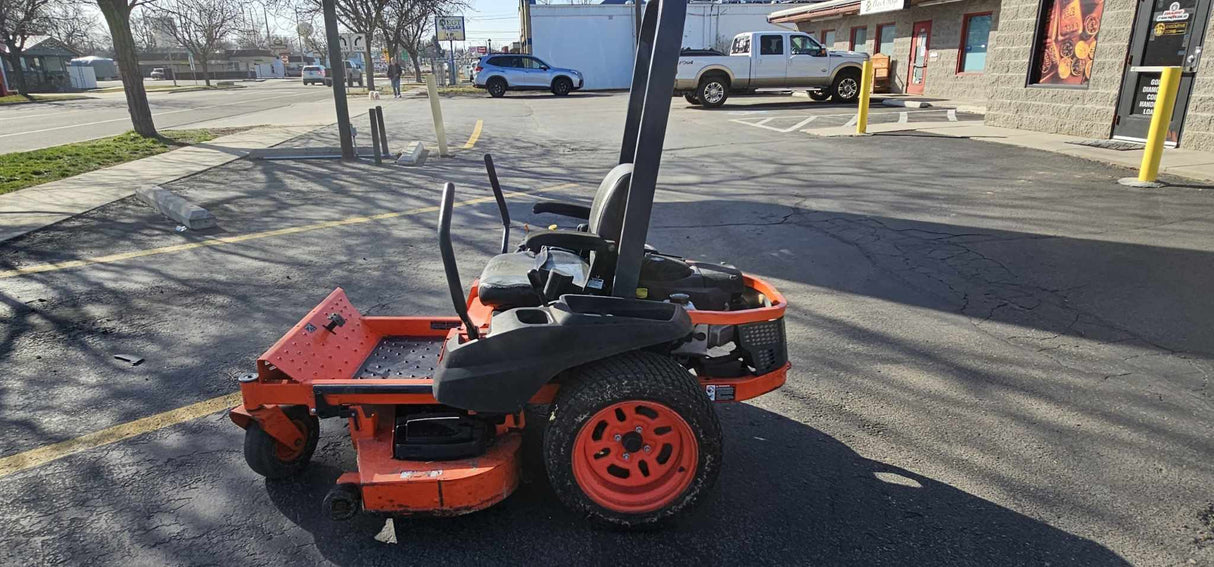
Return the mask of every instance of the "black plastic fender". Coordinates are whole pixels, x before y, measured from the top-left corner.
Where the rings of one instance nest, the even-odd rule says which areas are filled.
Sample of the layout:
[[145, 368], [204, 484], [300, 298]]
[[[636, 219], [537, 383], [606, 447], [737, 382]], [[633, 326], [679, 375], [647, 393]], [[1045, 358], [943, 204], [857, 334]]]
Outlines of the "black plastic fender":
[[677, 304], [605, 296], [565, 295], [548, 306], [515, 308], [494, 314], [488, 335], [461, 343], [458, 335], [449, 339], [433, 380], [433, 393], [438, 402], [453, 407], [485, 413], [513, 413], [521, 410], [526, 402], [544, 385], [565, 370], [619, 354], [679, 340], [689, 335], [693, 327], [689, 316], [682, 306]]

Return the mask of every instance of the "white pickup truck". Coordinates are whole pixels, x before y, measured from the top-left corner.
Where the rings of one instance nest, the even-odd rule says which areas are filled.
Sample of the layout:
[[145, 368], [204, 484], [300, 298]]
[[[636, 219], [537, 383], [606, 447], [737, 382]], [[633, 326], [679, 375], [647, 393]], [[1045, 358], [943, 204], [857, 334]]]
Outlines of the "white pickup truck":
[[764, 88], [807, 88], [812, 99], [823, 100], [830, 97], [839, 102], [852, 102], [858, 96], [863, 62], [870, 57], [866, 53], [828, 50], [807, 34], [799, 32], [764, 31], [742, 33], [733, 38], [729, 56], [712, 51], [685, 51], [680, 57], [674, 93], [683, 94], [688, 102], [715, 108], [723, 104], [731, 92]]

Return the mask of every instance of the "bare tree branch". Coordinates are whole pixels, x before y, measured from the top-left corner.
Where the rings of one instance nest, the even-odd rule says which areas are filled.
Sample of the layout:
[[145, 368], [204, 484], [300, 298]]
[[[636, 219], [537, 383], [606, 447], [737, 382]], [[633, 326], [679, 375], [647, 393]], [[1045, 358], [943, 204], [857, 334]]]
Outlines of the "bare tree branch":
[[210, 86], [209, 60], [225, 38], [235, 31], [241, 14], [240, 7], [235, 0], [164, 0], [154, 8], [156, 13], [163, 16], [169, 34], [202, 64], [205, 83]]

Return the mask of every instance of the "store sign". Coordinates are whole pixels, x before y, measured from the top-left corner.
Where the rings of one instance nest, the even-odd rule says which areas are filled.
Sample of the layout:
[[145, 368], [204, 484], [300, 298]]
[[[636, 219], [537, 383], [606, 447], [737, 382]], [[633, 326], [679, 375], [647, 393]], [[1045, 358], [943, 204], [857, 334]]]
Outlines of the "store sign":
[[1182, 7], [1179, 2], [1172, 2], [1166, 10], [1156, 15], [1154, 21], [1159, 22], [1171, 22], [1184, 21], [1190, 19], [1190, 13]]
[[440, 16], [436, 18], [436, 25], [437, 39], [440, 41], [465, 41], [464, 17], [460, 16]]
[[1194, 29], [1191, 19], [1197, 6], [1196, 0], [1156, 0], [1151, 19], [1151, 26], [1141, 64], [1143, 66], [1185, 66], [1185, 56], [1189, 48]]
[[486, 46], [478, 46], [477, 45], [476, 50], [477, 53], [482, 55], [487, 54], [488, 51]]
[[862, 0], [860, 4], [860, 15], [864, 15], [901, 10], [905, 7], [905, 0]]

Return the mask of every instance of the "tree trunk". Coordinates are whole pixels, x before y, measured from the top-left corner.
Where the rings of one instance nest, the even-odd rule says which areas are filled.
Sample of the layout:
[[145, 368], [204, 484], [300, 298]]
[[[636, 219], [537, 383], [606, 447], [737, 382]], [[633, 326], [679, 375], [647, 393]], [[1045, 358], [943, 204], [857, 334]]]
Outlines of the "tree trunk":
[[206, 56], [201, 57], [201, 58], [205, 84], [207, 87], [211, 86], [211, 78], [209, 72], [209, 66]]
[[20, 64], [21, 52], [13, 43], [5, 42], [8, 50], [7, 58], [11, 67], [13, 68], [13, 84], [18, 92], [24, 95], [29, 95], [25, 74]]
[[107, 22], [118, 61], [129, 113], [134, 131], [144, 137], [154, 137], [158, 136], [149, 106], [141, 72], [139, 67], [134, 38], [130, 28], [130, 8], [125, 0], [96, 0]]
[[421, 69], [417, 51], [406, 47], [406, 53], [408, 54], [413, 66], [415, 73], [415, 78], [416, 82], [421, 83], [422, 79]]
[[370, 37], [371, 34], [368, 34], [365, 51], [365, 61], [366, 67], [364, 70], [364, 80], [369, 92], [375, 90], [374, 81], [375, 66], [372, 60], [372, 51]]

